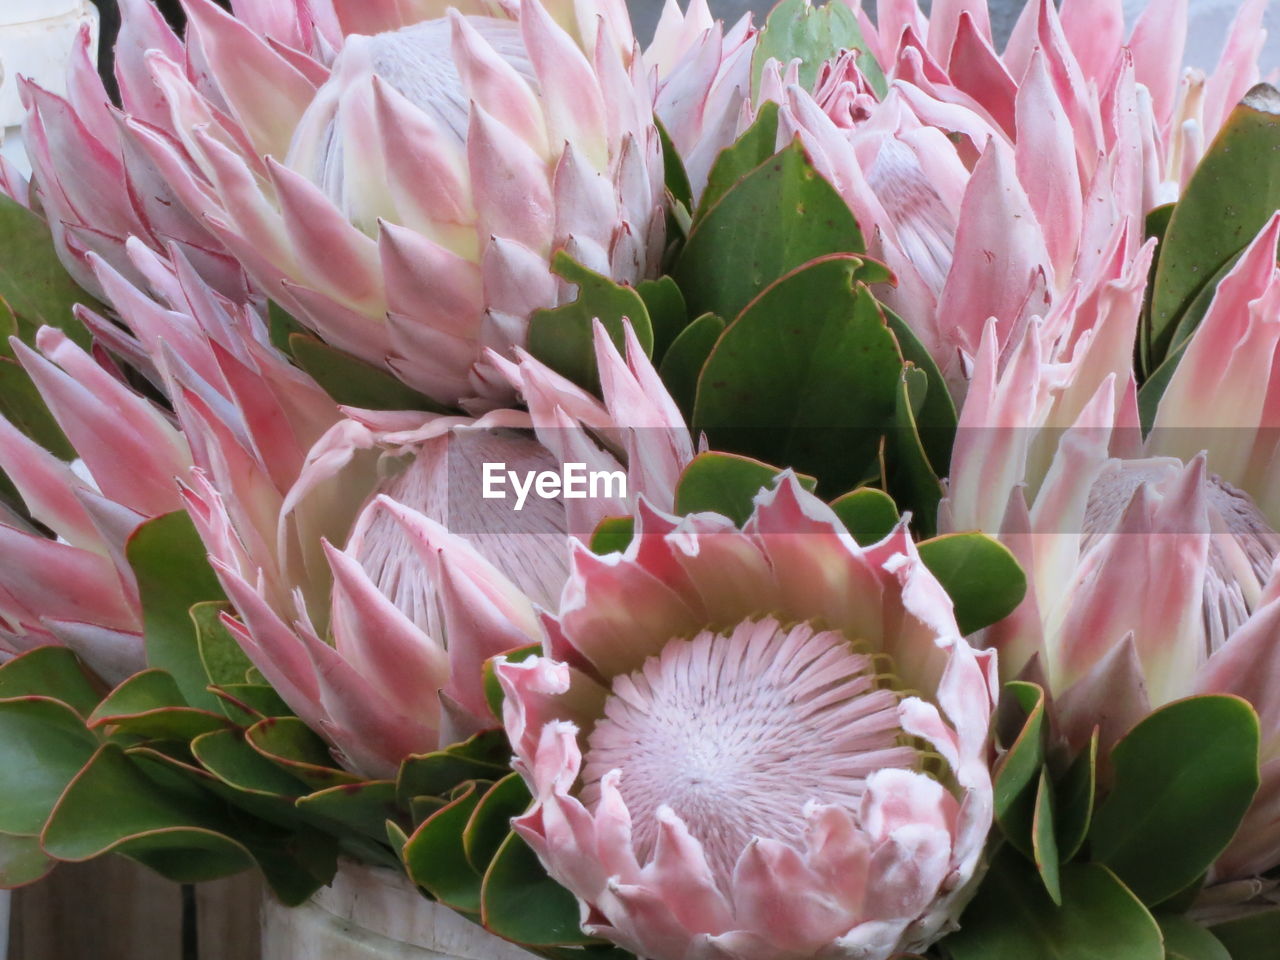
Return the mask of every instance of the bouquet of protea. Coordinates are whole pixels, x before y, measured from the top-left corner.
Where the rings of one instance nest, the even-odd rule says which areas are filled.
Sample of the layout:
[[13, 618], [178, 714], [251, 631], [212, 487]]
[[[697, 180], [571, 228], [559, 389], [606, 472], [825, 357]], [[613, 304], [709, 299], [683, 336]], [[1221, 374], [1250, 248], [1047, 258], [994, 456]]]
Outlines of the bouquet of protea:
[[759, 27], [668, 4], [651, 45], [637, 44], [622, 0], [240, 0], [187, 0], [181, 37], [148, 0], [127, 0], [114, 62], [120, 102], [108, 99], [83, 36], [63, 96], [23, 82], [31, 179], [0, 165], [0, 586], [0, 886], [34, 882], [56, 864], [116, 851], [185, 883], [259, 867], [281, 902], [303, 904], [353, 860], [398, 873], [428, 900], [544, 957], [661, 960], [1022, 960], [1267, 960], [1280, 935], [1280, 91], [1258, 82], [1264, 2], [1242, 2], [1214, 71], [1181, 67], [1187, 0], [1154, 1], [1127, 33], [1119, 0], [1032, 0], [1000, 53], [982, 0], [882, 3], [783, 1]]

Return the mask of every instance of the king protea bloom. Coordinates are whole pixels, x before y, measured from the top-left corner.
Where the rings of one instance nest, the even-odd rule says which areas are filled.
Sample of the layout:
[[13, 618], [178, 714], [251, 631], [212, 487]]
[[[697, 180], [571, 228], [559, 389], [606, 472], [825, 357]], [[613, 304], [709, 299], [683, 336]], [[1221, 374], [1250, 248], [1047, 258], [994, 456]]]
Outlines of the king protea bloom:
[[[481, 688], [481, 665], [486, 658], [532, 642], [539, 636], [534, 604], [552, 606], [567, 576], [569, 529], [587, 537], [601, 518], [630, 513], [640, 492], [670, 508], [676, 479], [692, 455], [692, 442], [677, 409], [628, 326], [622, 351], [597, 324], [596, 352], [603, 397], [590, 396], [523, 353], [493, 360], [495, 369], [528, 401], [528, 410], [496, 409], [478, 419], [417, 412], [342, 409], [272, 346], [259, 312], [216, 295], [176, 248], [163, 258], [136, 240], [128, 245], [134, 271], [147, 277], [153, 296], [146, 295], [99, 257], [89, 256], [97, 281], [128, 327], [83, 313], [95, 337], [151, 380], [170, 399], [179, 431], [139, 398], [140, 410], [124, 409], [108, 389], [125, 390], [94, 360], [47, 331], [40, 342], [61, 345], [54, 358], [74, 370], [82, 403], [67, 416], [67, 434], [91, 456], [104, 458], [121, 485], [131, 476], [141, 497], [151, 477], [164, 498], [147, 513], [186, 507], [236, 612], [224, 621], [255, 664], [300, 717], [328, 739], [343, 764], [369, 775], [390, 776], [406, 754], [431, 750], [495, 721]], [[522, 508], [483, 497], [485, 462], [522, 474], [558, 470], [566, 459], [627, 477], [627, 486], [595, 499], [564, 501], [533, 498]], [[170, 443], [123, 443], [112, 433], [92, 434], [97, 422], [114, 416], [120, 430], [169, 429]], [[37, 381], [56, 410], [64, 395]]]
[[774, 489], [762, 493], [742, 530], [715, 513], [673, 517], [642, 503], [632, 544], [621, 554], [597, 556], [578, 546], [556, 616], [547, 618], [544, 655], [496, 667], [505, 695], [505, 724], [535, 805], [513, 823], [553, 877], [579, 897], [583, 930], [653, 960], [695, 957], [749, 958], [842, 957], [876, 960], [923, 948], [952, 927], [974, 879], [993, 812], [987, 733], [996, 667], [990, 654], [973, 651], [959, 635], [949, 598], [920, 560], [904, 526], [866, 549], [855, 544], [830, 509], [786, 473]]
[[[765, 70], [761, 95], [784, 104], [782, 136], [801, 135], [817, 166], [847, 200], [867, 236], [871, 253], [891, 266], [899, 283], [882, 296], [916, 331], [961, 395], [987, 320], [993, 316], [1002, 353], [1029, 319], [1056, 310], [1095, 312], [1103, 290], [1126, 273], [1141, 254], [1145, 214], [1176, 195], [1230, 110], [1257, 80], [1262, 0], [1245, 3], [1236, 18], [1221, 62], [1211, 76], [1179, 65], [1186, 31], [1186, 1], [1151, 3], [1126, 42], [1119, 3], [1085, 0], [1066, 3], [1061, 15], [1049, 0], [1029, 1], [1004, 53], [994, 52], [985, 1], [936, 4], [927, 18], [914, 2], [881, 4], [877, 27], [862, 17], [867, 44], [891, 83], [888, 96], [879, 101], [849, 54], [826, 65], [813, 91], [800, 89], [776, 63]], [[1097, 318], [1078, 314], [1076, 326], [1090, 328]]]
[[1280, 273], [1276, 266], [1280, 219], [1277, 214], [1224, 278], [1159, 402], [1152, 431], [1142, 440], [1131, 373], [1127, 369], [1141, 301], [1118, 292], [1112, 304], [1122, 304], [1066, 364], [1046, 364], [1048, 330], [1034, 321], [1002, 371], [991, 329], [979, 354], [955, 449], [944, 526], [997, 532], [1021, 560], [1029, 576], [1028, 597], [1010, 618], [989, 628], [980, 640], [998, 650], [1005, 677], [1027, 673], [1048, 684], [1061, 732], [1078, 748], [1099, 725], [1105, 749], [1153, 708], [1196, 693], [1234, 693], [1252, 702], [1262, 721], [1262, 786], [1236, 840], [1212, 869], [1212, 881], [1252, 877], [1280, 864], [1280, 706], [1271, 683], [1280, 668], [1280, 463], [1276, 457], [1280, 416]]
[[[340, 762], [367, 775], [390, 776], [406, 754], [429, 751], [494, 722], [481, 687], [481, 663], [490, 656], [527, 644], [540, 636], [534, 604], [552, 606], [567, 576], [569, 528], [586, 536], [603, 517], [630, 513], [640, 491], [669, 508], [676, 479], [693, 453], [688, 431], [629, 327], [623, 352], [598, 326], [596, 344], [603, 399], [591, 396], [524, 354], [494, 364], [529, 401], [530, 410], [493, 410], [480, 420], [408, 411], [343, 410], [273, 347], [258, 311], [215, 294], [176, 246], [163, 258], [136, 239], [127, 245], [132, 271], [148, 278], [148, 297], [97, 255], [88, 255], [95, 279], [128, 327], [79, 311], [96, 338], [168, 398], [172, 413], [126, 387], [103, 351], [90, 356], [53, 328], [40, 331], [37, 352], [15, 341], [14, 348], [82, 459], [64, 465], [0, 419], [0, 463], [21, 492], [32, 517], [58, 535], [52, 540], [9, 513], [0, 518], [0, 649], [9, 654], [56, 641], [72, 646], [106, 677], [116, 681], [144, 667], [138, 595], [123, 549], [128, 536], [146, 519], [185, 507], [236, 610], [223, 619], [255, 664], [296, 712], [331, 743]], [[521, 512], [483, 497], [482, 464], [497, 461], [519, 474], [558, 469], [566, 457], [627, 478], [626, 490], [584, 501], [532, 500]]]
[[730, 28], [712, 17], [705, 0], [691, 0], [683, 13], [676, 0], [666, 0], [651, 45], [644, 51], [645, 64], [657, 74], [658, 86], [655, 110], [668, 132], [684, 166], [697, 201], [705, 187], [710, 170], [720, 150], [730, 145], [750, 121], [751, 69], [757, 33], [751, 26], [751, 14], [746, 14]]
[[45, 202], [69, 267], [87, 281], [86, 254], [94, 250], [128, 276], [123, 238], [137, 234], [159, 253], [175, 243], [218, 289], [234, 297], [235, 275], [242, 265], [260, 294], [280, 303], [332, 345], [391, 371], [434, 400], [490, 407], [511, 397], [510, 385], [485, 362], [486, 349], [508, 357], [522, 343], [531, 312], [571, 298], [574, 290], [550, 272], [550, 256], [558, 250], [619, 281], [633, 282], [656, 272], [663, 241], [661, 146], [652, 119], [653, 93], [619, 0], [458, 4], [448, 10], [390, 3], [322, 2], [286, 7], [261, 0], [237, 3], [238, 19], [207, 0], [187, 0], [187, 45], [168, 32], [151, 4], [135, 0], [125, 5], [126, 26], [119, 71], [125, 115], [116, 116], [80, 62], [69, 101], [29, 88], [36, 189]]
[[190, 468], [191, 456], [184, 438], [164, 412], [123, 383], [59, 331], [45, 327], [37, 338], [38, 353], [14, 338], [11, 347], [42, 394], [50, 410], [79, 455], [73, 463], [62, 462], [0, 416], [0, 466], [13, 484], [32, 519], [47, 529], [42, 532], [0, 503], [0, 658], [56, 642], [73, 648], [103, 678], [116, 682], [144, 667], [141, 613], [136, 581], [125, 559], [125, 543], [140, 523], [181, 506], [174, 477]]

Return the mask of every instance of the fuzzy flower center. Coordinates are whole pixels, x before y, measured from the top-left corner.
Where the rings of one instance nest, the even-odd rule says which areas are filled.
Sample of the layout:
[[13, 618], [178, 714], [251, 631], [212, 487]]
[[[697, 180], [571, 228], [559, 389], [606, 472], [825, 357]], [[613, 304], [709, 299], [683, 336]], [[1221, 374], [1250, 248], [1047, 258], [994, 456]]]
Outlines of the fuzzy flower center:
[[869, 774], [884, 767], [918, 767], [921, 754], [906, 743], [898, 718], [899, 695], [877, 672], [876, 658], [857, 651], [842, 633], [766, 620], [742, 623], [723, 635], [704, 631], [691, 640], [673, 640], [635, 672], [616, 677], [601, 720], [591, 734], [584, 767], [584, 802], [593, 807], [598, 800], [600, 779], [615, 768], [621, 772], [619, 788], [632, 817], [633, 841], [642, 864], [654, 852], [659, 808], [669, 806], [700, 840], [718, 880], [726, 886], [741, 852], [754, 836], [800, 844], [805, 827], [805, 807], [810, 801], [856, 809]]

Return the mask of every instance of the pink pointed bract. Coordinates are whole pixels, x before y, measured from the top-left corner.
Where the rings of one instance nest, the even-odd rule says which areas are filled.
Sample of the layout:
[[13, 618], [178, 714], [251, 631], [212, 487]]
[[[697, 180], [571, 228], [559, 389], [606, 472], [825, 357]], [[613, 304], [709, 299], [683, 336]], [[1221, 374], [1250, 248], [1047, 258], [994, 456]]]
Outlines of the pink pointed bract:
[[496, 668], [506, 694], [505, 724], [536, 804], [514, 824], [551, 873], [580, 899], [583, 929], [653, 960], [819, 956], [882, 958], [924, 947], [951, 928], [970, 891], [992, 816], [987, 733], [993, 698], [994, 661], [960, 639], [947, 595], [922, 565], [903, 527], [867, 549], [855, 545], [832, 512], [788, 475], [761, 497], [743, 529], [712, 513], [676, 518], [642, 505], [635, 538], [625, 553], [598, 557], [578, 548], [556, 617], [546, 619], [545, 655]]

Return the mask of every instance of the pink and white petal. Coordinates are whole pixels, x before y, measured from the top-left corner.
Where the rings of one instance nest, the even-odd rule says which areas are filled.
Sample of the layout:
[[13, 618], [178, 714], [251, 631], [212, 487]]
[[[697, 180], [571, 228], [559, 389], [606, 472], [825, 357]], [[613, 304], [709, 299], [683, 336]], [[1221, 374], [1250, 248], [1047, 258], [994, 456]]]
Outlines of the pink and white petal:
[[16, 340], [12, 341], [17, 355], [104, 494], [144, 515], [155, 516], [178, 508], [176, 476], [184, 473], [191, 459], [185, 440], [150, 403], [124, 386], [58, 330], [46, 327], [37, 334], [37, 345], [51, 359], [47, 360]]
[[442, 689], [449, 680], [449, 657], [438, 641], [426, 635], [372, 584], [356, 559], [325, 542], [324, 547], [334, 574], [332, 629], [335, 649], [402, 711], [410, 714], [426, 692]]
[[139, 612], [127, 600], [119, 575], [110, 560], [102, 556], [0, 524], [0, 585], [28, 611], [33, 622], [42, 617], [60, 620], [79, 621], [125, 632], [136, 632], [140, 626]]
[[559, 620], [572, 645], [594, 668], [607, 677], [629, 672], [637, 668], [672, 638], [692, 635], [699, 625], [697, 615], [674, 590], [636, 564], [633, 557], [639, 545], [633, 544], [626, 553], [598, 557], [580, 544], [575, 543], [570, 577], [561, 600]]

